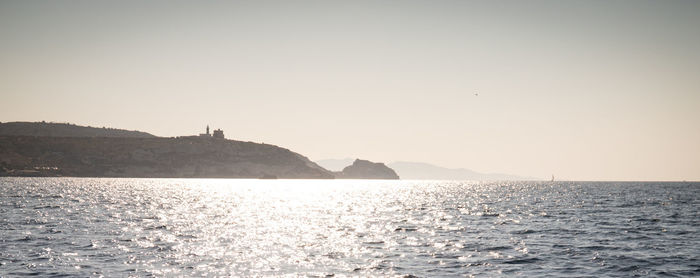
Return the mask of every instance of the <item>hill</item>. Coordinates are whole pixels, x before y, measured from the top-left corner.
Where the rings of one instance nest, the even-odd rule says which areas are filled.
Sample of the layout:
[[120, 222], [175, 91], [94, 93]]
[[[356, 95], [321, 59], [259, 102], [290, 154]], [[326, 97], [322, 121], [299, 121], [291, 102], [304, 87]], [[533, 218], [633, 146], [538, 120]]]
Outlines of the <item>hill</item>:
[[80, 126], [67, 123], [33, 122], [9, 122], [5, 123], [0, 123], [0, 136], [35, 136], [58, 137], [105, 137], [128, 138], [155, 138], [156, 136], [144, 132], [110, 128], [100, 128], [85, 126]]
[[26, 136], [0, 136], [0, 176], [67, 176], [90, 177], [145, 177], [168, 178], [306, 178], [334, 178], [333, 174], [317, 165], [301, 155], [286, 149], [271, 145], [214, 138], [187, 137], [171, 138], [125, 138], [103, 137], [48, 137]]

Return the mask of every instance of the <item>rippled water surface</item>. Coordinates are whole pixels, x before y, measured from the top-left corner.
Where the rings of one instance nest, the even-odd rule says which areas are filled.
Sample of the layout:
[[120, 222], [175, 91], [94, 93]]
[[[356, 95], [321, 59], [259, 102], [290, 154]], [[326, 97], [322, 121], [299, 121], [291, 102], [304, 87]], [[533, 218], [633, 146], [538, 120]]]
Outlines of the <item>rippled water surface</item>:
[[0, 178], [0, 277], [28, 275], [51, 276], [325, 276], [405, 276], [432, 277], [471, 276], [622, 276], [700, 276], [700, 238], [699, 231], [700, 183], [528, 182], [505, 183], [400, 181], [252, 180], [19, 178]]

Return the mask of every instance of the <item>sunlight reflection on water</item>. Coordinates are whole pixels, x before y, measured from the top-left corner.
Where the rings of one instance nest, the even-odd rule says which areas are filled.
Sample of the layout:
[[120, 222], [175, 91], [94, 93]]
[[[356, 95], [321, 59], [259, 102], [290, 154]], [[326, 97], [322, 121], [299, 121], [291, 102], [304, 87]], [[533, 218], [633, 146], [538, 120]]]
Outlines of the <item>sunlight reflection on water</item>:
[[494, 275], [562, 275], [659, 274], [663, 272], [691, 276], [698, 273], [697, 220], [698, 184], [639, 184], [518, 182], [498, 183], [431, 181], [321, 180], [126, 179], [37, 178], [28, 179], [2, 178], [0, 186], [0, 211], [3, 215], [0, 246], [0, 274], [15, 275], [123, 276], [127, 275], [188, 276], [256, 276], [311, 275], [387, 276], [412, 274], [417, 276]]

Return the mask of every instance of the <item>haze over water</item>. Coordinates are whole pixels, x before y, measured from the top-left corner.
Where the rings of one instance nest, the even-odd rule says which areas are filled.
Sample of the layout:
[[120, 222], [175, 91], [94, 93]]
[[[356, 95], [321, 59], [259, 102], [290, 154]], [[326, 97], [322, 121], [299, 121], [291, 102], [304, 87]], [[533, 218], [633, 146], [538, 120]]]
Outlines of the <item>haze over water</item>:
[[400, 276], [437, 277], [460, 276], [525, 276], [626, 277], [638, 275], [681, 277], [697, 277], [700, 273], [700, 237], [699, 228], [700, 183], [625, 182], [497, 182], [336, 180], [239, 180], [67, 178], [0, 178], [0, 276], [179, 276]]
[[384, 1], [225, 1], [141, 0], [101, 1], [24, 1], [0, 0], [0, 121], [50, 121], [142, 131], [165, 137], [200, 134], [206, 125], [224, 130], [229, 139], [275, 144], [295, 151], [314, 160], [351, 157], [388, 163], [396, 161], [422, 162], [449, 168], [465, 168], [484, 173], [506, 173], [520, 176], [574, 180], [700, 180], [700, 37], [700, 1], [667, 0], [573, 1], [484, 1], [424, 0]]

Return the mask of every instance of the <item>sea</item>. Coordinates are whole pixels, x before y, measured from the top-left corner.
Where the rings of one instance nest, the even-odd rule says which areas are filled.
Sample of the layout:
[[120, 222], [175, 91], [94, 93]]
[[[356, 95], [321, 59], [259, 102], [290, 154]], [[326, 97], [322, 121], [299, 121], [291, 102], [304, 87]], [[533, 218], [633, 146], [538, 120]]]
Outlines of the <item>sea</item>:
[[700, 182], [553, 182], [523, 181], [493, 182], [459, 181], [168, 179], [93, 178], [0, 178], [0, 277], [40, 276], [45, 277], [367, 277], [700, 277]]

